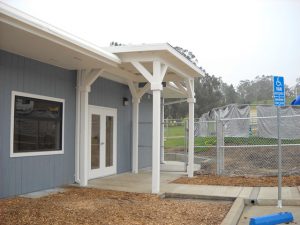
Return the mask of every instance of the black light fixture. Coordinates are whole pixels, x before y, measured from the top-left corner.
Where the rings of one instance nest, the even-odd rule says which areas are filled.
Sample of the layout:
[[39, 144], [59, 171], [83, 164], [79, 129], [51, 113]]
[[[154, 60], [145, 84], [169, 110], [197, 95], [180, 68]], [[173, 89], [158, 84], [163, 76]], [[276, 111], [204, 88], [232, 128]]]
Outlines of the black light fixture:
[[128, 98], [124, 97], [123, 98], [123, 106], [128, 106], [129, 104]]

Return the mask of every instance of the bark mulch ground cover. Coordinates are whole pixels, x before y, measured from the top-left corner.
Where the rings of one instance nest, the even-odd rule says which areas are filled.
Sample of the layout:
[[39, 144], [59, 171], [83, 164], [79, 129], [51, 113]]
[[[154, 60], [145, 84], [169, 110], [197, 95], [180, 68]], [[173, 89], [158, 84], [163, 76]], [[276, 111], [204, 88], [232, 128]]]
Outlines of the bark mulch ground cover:
[[14, 198], [0, 200], [0, 225], [9, 224], [20, 225], [25, 224], [44, 225], [49, 224], [53, 225], [60, 224], [100, 224], [127, 225], [143, 224], [147, 225], [158, 224], [180, 224], [215, 225], [220, 224], [223, 219], [231, 207], [231, 202], [196, 201], [168, 199], [162, 199], [155, 195], [110, 191], [95, 189], [68, 187], [65, 192], [51, 195], [36, 199], [31, 199], [18, 197]]
[[[278, 184], [278, 178], [274, 176], [256, 176], [258, 177], [234, 176], [230, 177], [230, 176], [207, 175], [206, 175], [199, 175], [192, 178], [184, 177], [182, 177], [174, 181], [173, 182], [173, 183], [184, 184], [207, 185], [213, 185], [232, 186], [236, 186], [257, 187], [276, 187]], [[283, 186], [290, 187], [296, 186], [300, 186], [300, 176], [284, 176], [283, 179]]]

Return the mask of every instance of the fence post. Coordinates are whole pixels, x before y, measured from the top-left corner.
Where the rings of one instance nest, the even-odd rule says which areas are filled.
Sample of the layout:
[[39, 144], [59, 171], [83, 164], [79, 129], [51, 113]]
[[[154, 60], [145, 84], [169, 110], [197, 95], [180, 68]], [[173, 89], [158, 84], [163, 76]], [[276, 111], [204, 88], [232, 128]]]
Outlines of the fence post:
[[219, 128], [220, 128], [219, 125], [219, 121], [217, 116], [216, 119], [216, 136], [217, 142], [216, 146], [217, 156], [217, 175], [220, 175], [220, 147]]
[[281, 121], [280, 114], [280, 108], [281, 107], [277, 106], [277, 123], [278, 141], [278, 207], [281, 208], [282, 208], [282, 149], [281, 142], [280, 125], [280, 119]]
[[220, 139], [220, 143], [222, 147], [220, 147], [221, 153], [221, 175], [224, 171], [224, 149], [226, 149], [222, 146], [225, 146], [224, 141], [224, 125], [223, 121], [220, 120], [220, 122], [221, 132], [220, 130], [221, 135]]
[[221, 175], [224, 170], [224, 147], [221, 146], [224, 146], [224, 138], [223, 123], [220, 119], [219, 116], [217, 116], [216, 121], [216, 129], [217, 147], [217, 175]]

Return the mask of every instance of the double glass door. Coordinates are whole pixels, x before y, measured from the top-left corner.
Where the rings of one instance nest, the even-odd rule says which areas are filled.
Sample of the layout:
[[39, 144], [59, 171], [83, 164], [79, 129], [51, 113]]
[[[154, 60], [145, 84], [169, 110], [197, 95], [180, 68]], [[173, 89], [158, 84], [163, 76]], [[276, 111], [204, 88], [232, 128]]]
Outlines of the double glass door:
[[114, 174], [116, 173], [116, 143], [117, 125], [116, 127], [117, 110], [115, 109], [95, 106], [90, 105], [89, 108], [89, 144], [90, 148], [89, 155], [90, 166], [89, 173], [89, 179], [101, 177]]

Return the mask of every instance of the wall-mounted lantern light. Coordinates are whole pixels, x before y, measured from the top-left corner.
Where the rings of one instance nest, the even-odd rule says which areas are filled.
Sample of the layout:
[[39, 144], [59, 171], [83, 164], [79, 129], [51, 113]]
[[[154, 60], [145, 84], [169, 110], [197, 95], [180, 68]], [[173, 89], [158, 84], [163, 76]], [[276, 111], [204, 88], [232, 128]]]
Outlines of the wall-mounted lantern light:
[[129, 104], [128, 98], [124, 97], [123, 98], [123, 106], [128, 106]]

